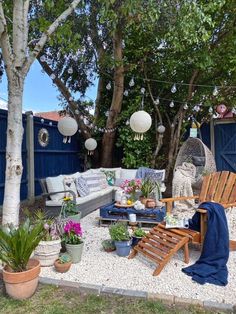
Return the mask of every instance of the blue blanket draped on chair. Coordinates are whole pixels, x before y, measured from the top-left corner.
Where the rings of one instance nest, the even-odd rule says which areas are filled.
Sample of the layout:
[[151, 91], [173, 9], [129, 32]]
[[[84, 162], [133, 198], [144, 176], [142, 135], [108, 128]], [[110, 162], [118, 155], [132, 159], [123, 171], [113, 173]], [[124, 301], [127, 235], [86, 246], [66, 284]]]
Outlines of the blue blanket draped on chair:
[[[226, 264], [228, 260], [229, 254], [229, 235], [227, 221], [225, 213], [225, 209], [220, 204], [212, 202], [205, 202], [200, 204], [199, 208], [207, 210], [207, 218], [208, 216], [207, 225], [208, 225], [206, 233], [200, 258], [196, 263], [188, 267], [181, 269], [184, 273], [192, 277], [193, 280], [201, 284], [209, 283], [221, 286], [227, 285], [228, 272]], [[189, 221], [189, 228], [200, 232], [200, 213], [196, 212], [193, 216]]]

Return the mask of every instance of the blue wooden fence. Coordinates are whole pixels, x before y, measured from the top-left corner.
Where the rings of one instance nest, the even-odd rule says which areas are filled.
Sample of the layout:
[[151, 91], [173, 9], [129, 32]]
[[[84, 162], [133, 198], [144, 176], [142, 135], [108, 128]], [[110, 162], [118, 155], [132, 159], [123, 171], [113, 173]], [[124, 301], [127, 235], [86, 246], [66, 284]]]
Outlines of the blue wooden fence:
[[[41, 122], [42, 119], [38, 117], [34, 117], [34, 148], [35, 178], [35, 196], [40, 195], [42, 191], [39, 184], [39, 179], [51, 176], [55, 176], [61, 174], [70, 174], [81, 170], [81, 164], [79, 156], [80, 144], [76, 135], [72, 137], [71, 143], [64, 144], [62, 140], [63, 138], [57, 129], [57, 122], [45, 119]], [[0, 206], [3, 202], [4, 192], [5, 170], [6, 135], [7, 125], [7, 110], [0, 110]], [[27, 175], [27, 162], [26, 133], [26, 115], [23, 114], [23, 119], [24, 135], [22, 149], [23, 173], [21, 185], [21, 200], [27, 199], [28, 186]], [[49, 144], [45, 147], [40, 146], [38, 139], [38, 133], [41, 128], [46, 128], [49, 133]]]

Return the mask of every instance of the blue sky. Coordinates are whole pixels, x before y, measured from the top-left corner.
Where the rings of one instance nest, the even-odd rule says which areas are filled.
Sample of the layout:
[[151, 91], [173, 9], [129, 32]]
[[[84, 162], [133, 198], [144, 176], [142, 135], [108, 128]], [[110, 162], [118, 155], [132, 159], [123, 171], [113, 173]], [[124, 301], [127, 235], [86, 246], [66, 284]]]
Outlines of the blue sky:
[[[36, 61], [31, 67], [26, 79], [24, 92], [23, 103], [23, 110], [27, 111], [31, 110], [35, 112], [42, 112], [47, 111], [60, 110], [61, 108], [59, 105], [60, 101], [57, 99], [60, 94], [56, 86], [53, 86], [52, 81], [46, 73], [42, 73], [40, 64]], [[6, 100], [7, 100], [7, 82], [5, 74], [0, 85], [0, 98]], [[95, 86], [93, 86], [87, 91], [86, 96], [95, 101], [97, 85], [95, 81]]]

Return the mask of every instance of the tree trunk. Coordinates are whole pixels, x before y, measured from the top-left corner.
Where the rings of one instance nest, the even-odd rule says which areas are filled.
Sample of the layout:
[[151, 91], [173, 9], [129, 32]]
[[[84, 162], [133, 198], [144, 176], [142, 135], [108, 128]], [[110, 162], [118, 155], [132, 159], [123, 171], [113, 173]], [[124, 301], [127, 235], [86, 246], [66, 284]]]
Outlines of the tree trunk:
[[18, 77], [14, 77], [9, 83], [8, 90], [8, 119], [7, 136], [6, 159], [5, 186], [4, 195], [3, 211], [3, 215], [2, 224], [12, 223], [17, 226], [19, 222], [20, 192], [20, 187], [22, 174], [23, 170], [21, 152], [22, 140], [23, 136], [22, 115], [22, 106], [23, 88], [24, 80]]
[[[115, 63], [114, 78], [114, 88], [111, 106], [109, 111], [109, 115], [107, 120], [106, 127], [108, 129], [112, 129], [116, 127], [116, 121], [117, 117], [121, 110], [123, 97], [124, 85], [124, 75], [122, 47], [122, 35], [121, 26], [118, 25], [116, 30], [114, 34], [113, 42], [114, 58]], [[112, 159], [113, 151], [115, 140], [116, 132], [112, 132], [105, 132], [103, 136], [102, 143], [102, 156], [101, 163], [103, 167], [112, 167]]]

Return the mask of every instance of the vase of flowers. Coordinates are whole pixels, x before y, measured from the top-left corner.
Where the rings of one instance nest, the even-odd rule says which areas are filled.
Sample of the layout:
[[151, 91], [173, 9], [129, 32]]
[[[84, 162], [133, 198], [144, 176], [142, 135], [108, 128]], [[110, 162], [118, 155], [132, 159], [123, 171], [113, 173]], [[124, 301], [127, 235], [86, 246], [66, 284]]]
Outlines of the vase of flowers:
[[66, 251], [68, 252], [72, 259], [72, 263], [77, 263], [81, 261], [82, 254], [83, 248], [84, 243], [82, 239], [82, 231], [80, 223], [72, 221], [68, 221], [64, 227], [64, 234], [63, 239], [65, 242]]
[[142, 180], [140, 179], [135, 179], [129, 180], [127, 179], [122, 183], [120, 187], [125, 191], [125, 193], [129, 194], [130, 198], [131, 201], [134, 202], [136, 198], [136, 191], [140, 190], [142, 185]]

